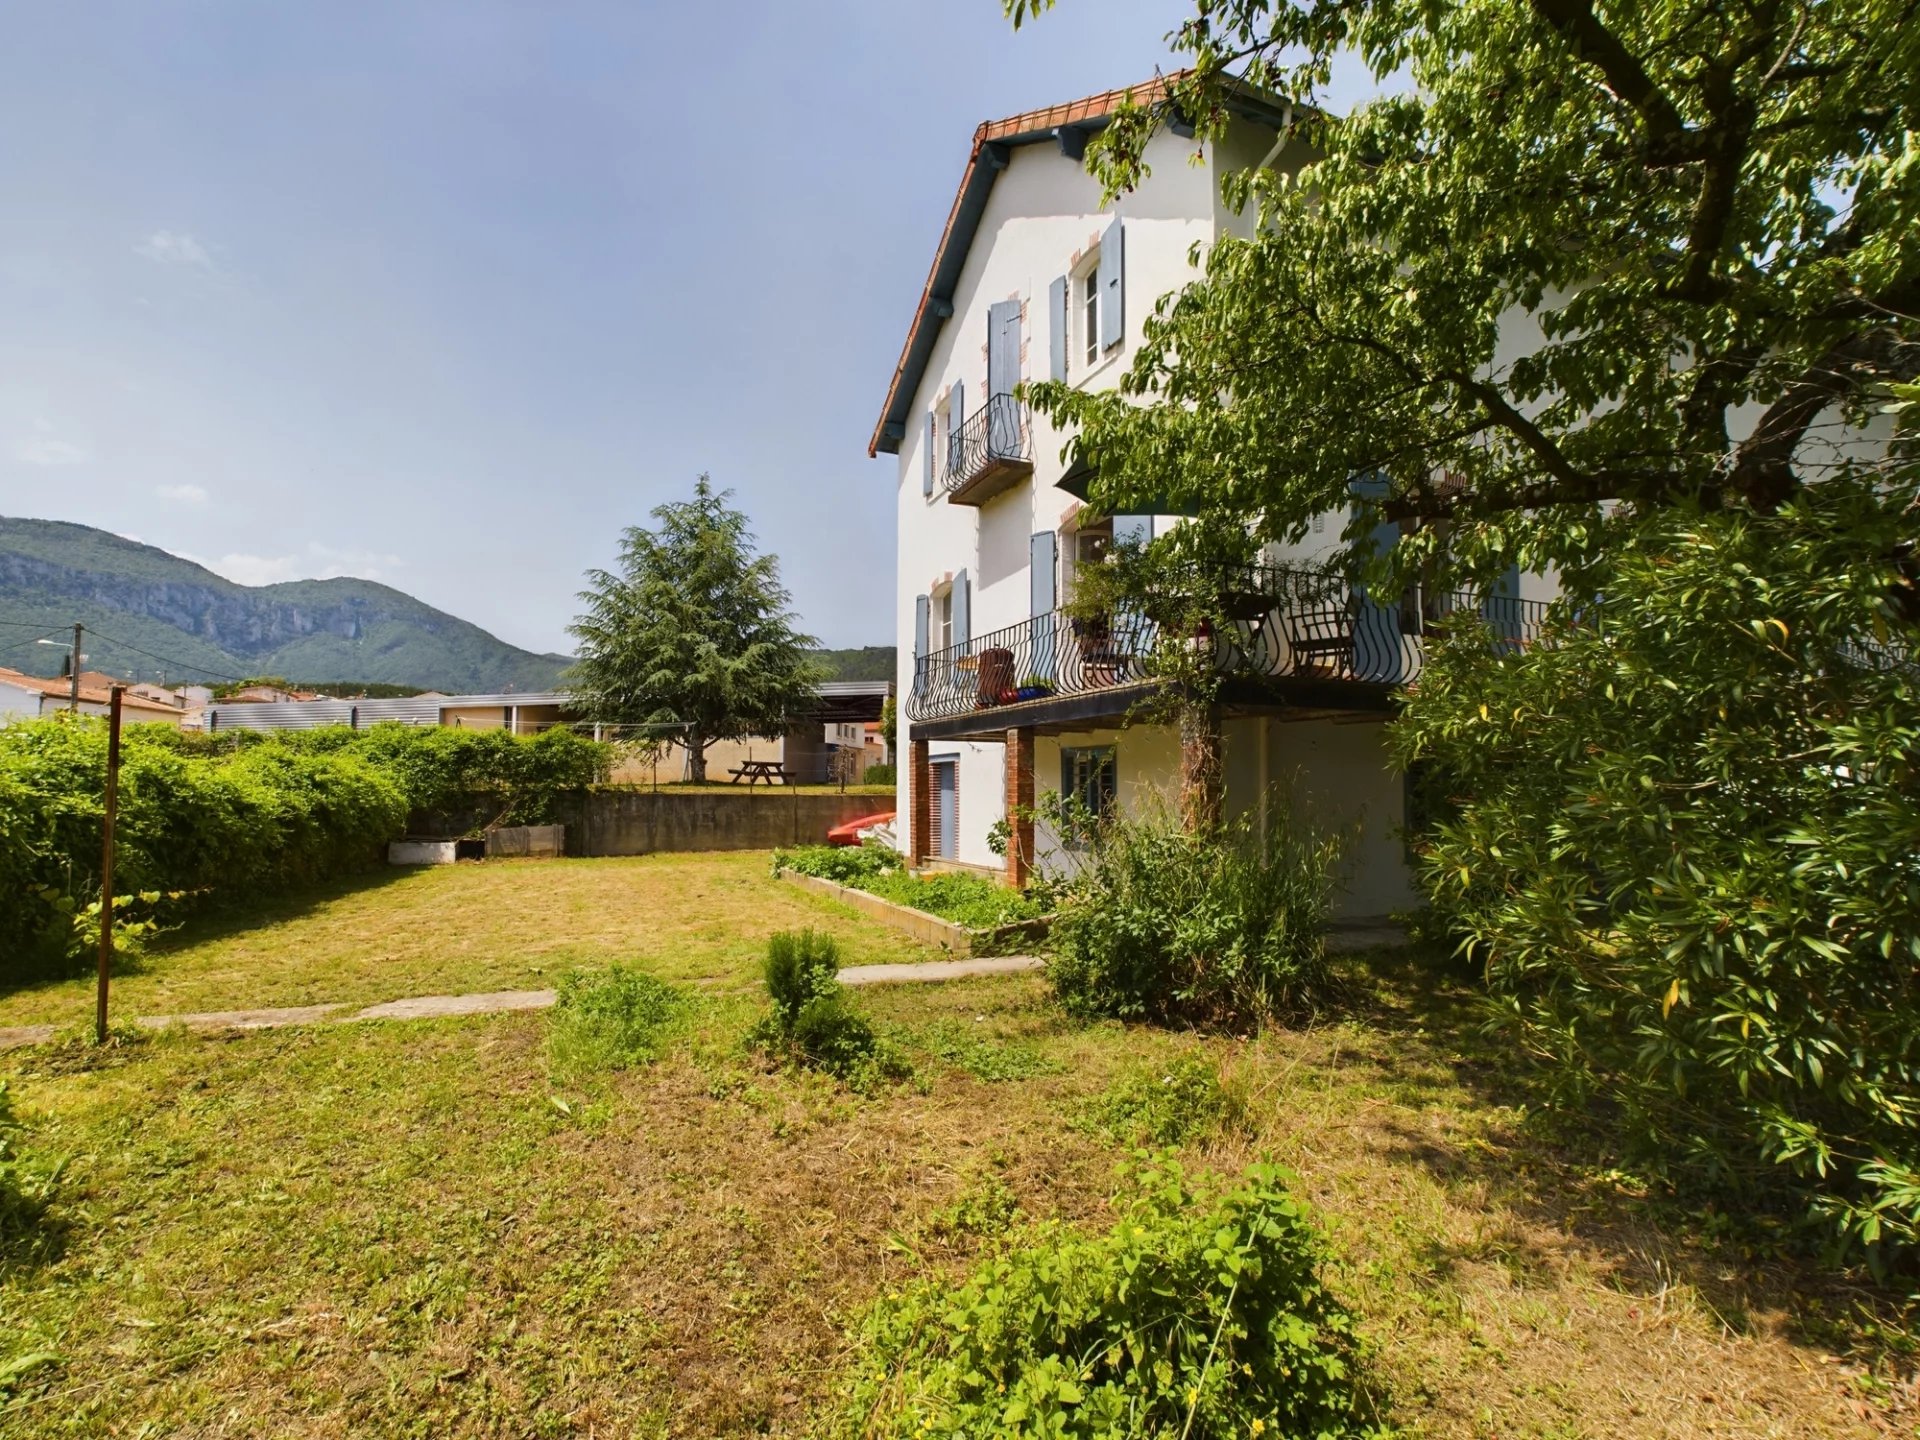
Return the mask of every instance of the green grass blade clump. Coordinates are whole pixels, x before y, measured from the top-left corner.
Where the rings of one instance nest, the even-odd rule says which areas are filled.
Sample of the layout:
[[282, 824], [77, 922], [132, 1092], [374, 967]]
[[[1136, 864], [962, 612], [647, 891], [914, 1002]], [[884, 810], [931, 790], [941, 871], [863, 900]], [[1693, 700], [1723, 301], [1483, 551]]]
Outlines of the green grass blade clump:
[[656, 1061], [673, 1026], [684, 1014], [689, 1000], [682, 990], [643, 972], [616, 966], [601, 972], [573, 972], [561, 980], [548, 1028], [548, 1059], [555, 1073], [575, 1077], [630, 1068]]

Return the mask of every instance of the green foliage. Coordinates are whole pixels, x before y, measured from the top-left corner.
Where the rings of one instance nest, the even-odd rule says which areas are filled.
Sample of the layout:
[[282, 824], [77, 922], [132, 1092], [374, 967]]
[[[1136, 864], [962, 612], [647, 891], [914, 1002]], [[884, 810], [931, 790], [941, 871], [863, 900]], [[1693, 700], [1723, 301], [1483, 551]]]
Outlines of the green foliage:
[[810, 846], [775, 852], [774, 873], [789, 870], [835, 881], [973, 929], [990, 929], [1046, 915], [1050, 904], [1045, 894], [1017, 892], [984, 876], [960, 872], [939, 872], [917, 876], [906, 870], [899, 853], [880, 843], [856, 847]]
[[917, 876], [903, 870], [891, 870], [859, 883], [857, 887], [896, 903], [917, 909], [971, 929], [990, 929], [1039, 918], [1047, 913], [1048, 903], [1043, 895], [1021, 893], [985, 876], [961, 872], [938, 872]]
[[0, 1256], [11, 1258], [30, 1248], [59, 1182], [64, 1165], [46, 1162], [30, 1153], [25, 1146], [26, 1128], [16, 1115], [7, 1081], [0, 1078]]
[[976, 1079], [988, 1083], [1015, 1081], [1058, 1072], [1064, 1067], [1044, 1055], [1032, 1044], [1018, 1041], [1002, 1041], [979, 1033], [978, 1026], [952, 1019], [942, 1019], [914, 1033], [913, 1042], [933, 1056], [959, 1068]]
[[897, 768], [894, 764], [880, 763], [869, 766], [865, 772], [864, 783], [871, 785], [897, 785]]
[[1290, 1177], [1273, 1165], [1253, 1165], [1234, 1186], [1209, 1175], [1190, 1180], [1175, 1163], [1164, 1159], [1135, 1171], [1120, 1222], [1105, 1234], [1085, 1235], [1058, 1223], [1036, 1227], [1029, 1243], [990, 1258], [959, 1284], [935, 1277], [877, 1303], [854, 1338], [855, 1366], [829, 1434], [844, 1440], [905, 1440], [925, 1436], [972, 1440], [1223, 1440], [1263, 1435], [1331, 1440], [1381, 1433], [1363, 1420], [1355, 1372], [1358, 1347], [1353, 1322], [1316, 1276], [1323, 1248], [1303, 1209], [1288, 1192]]
[[1218, 1069], [1202, 1053], [1185, 1054], [1161, 1065], [1137, 1066], [1123, 1073], [1100, 1097], [1087, 1106], [1080, 1119], [1082, 1127], [1115, 1143], [1132, 1147], [1158, 1148], [1183, 1144], [1244, 1120], [1244, 1100], [1222, 1084]]
[[[1380, 521], [1431, 520], [1397, 558], [1404, 569], [1440, 551], [1485, 579], [1515, 558], [1532, 571], [1554, 561], [1573, 578], [1607, 549], [1606, 501], [1634, 511], [1740, 501], [1765, 511], [1826, 472], [1831, 452], [1799, 441], [1871, 407], [1883, 382], [1907, 373], [1920, 292], [1912, 236], [1920, 179], [1911, 157], [1920, 43], [1901, 0], [1726, 7], [1711, 0], [1655, 0], [1613, 7], [1477, 0], [1419, 6], [1377, 0], [1196, 0], [1172, 40], [1189, 65], [1149, 106], [1125, 106], [1089, 148], [1089, 164], [1116, 190], [1140, 181], [1149, 137], [1177, 115], [1213, 141], [1227, 126], [1235, 74], [1296, 101], [1283, 170], [1229, 180], [1229, 198], [1259, 205], [1260, 226], [1210, 240], [1198, 282], [1158, 305], [1128, 374], [1116, 388], [1029, 387], [1095, 473], [1090, 500], [1104, 514], [1170, 507], [1203, 516], [1195, 531], [1254, 528], [1259, 540], [1302, 540], [1314, 514], [1346, 514], [1348, 553], [1361, 560]], [[1384, 92], [1342, 117], [1313, 108], [1337, 63], [1359, 58]], [[1044, 9], [1045, 0], [1004, 0], [1017, 21]], [[1355, 495], [1357, 474], [1386, 481]]]
[[772, 866], [776, 875], [786, 870], [865, 889], [865, 882], [901, 868], [904, 863], [899, 853], [888, 846], [870, 843], [856, 846], [813, 845], [775, 851]]
[[1886, 1254], [1920, 1240], [1920, 707], [1902, 556], [1920, 488], [1909, 478], [1829, 480], [1769, 517], [1742, 511], [1651, 517], [1605, 570], [1606, 605], [1562, 621], [1544, 644], [1519, 653], [1464, 632], [1433, 655], [1398, 737], [1406, 759], [1434, 764], [1455, 789], [1454, 815], [1436, 825], [1421, 861], [1432, 902], [1481, 960], [1525, 1053], [1544, 1064], [1569, 1106], [1611, 1101], [1639, 1164], [1686, 1186], [1719, 1185], [1749, 1215], [1768, 1201], [1791, 1203], [1834, 1238]]
[[1308, 1014], [1330, 999], [1334, 983], [1323, 944], [1343, 839], [1322, 833], [1282, 802], [1276, 805], [1264, 846], [1247, 820], [1193, 833], [1161, 815], [1105, 821], [1087, 828], [1088, 847], [1078, 868], [1060, 879], [1047, 977], [1071, 1013], [1175, 1024], [1242, 1027], [1266, 1018]]
[[[195, 897], [256, 896], [297, 888], [379, 864], [384, 844], [402, 834], [410, 812], [477, 798], [505, 820], [534, 823], [548, 815], [559, 796], [605, 775], [609, 748], [559, 729], [533, 737], [397, 725], [206, 736], [157, 725], [128, 727], [124, 733], [115, 884], [134, 923]], [[107, 739], [104, 723], [63, 717], [0, 728], [0, 985], [54, 972], [84, 953], [97, 916]]]
[[780, 931], [770, 936], [762, 974], [781, 1034], [791, 1037], [803, 1010], [815, 1001], [838, 993], [837, 973], [840, 966], [838, 943], [830, 934], [809, 928], [798, 931]]
[[580, 1076], [641, 1066], [658, 1058], [666, 1034], [685, 1012], [688, 998], [680, 989], [643, 972], [616, 966], [602, 972], [573, 972], [563, 977], [557, 988], [556, 1002], [549, 1015], [547, 1041], [550, 1064], [557, 1074]]
[[810, 659], [823, 670], [826, 679], [840, 681], [887, 681], [896, 678], [898, 665], [895, 647], [891, 645], [836, 649], [826, 648], [812, 650]]
[[813, 706], [825, 670], [808, 657], [812, 639], [796, 630], [774, 556], [755, 555], [745, 516], [727, 505], [732, 492], [717, 492], [703, 473], [690, 501], [661, 504], [651, 512], [658, 529], [628, 528], [622, 538], [618, 572], [593, 570], [580, 597], [587, 609], [570, 627], [582, 648], [566, 681], [592, 719], [621, 724], [683, 724], [693, 782], [705, 781], [705, 746], [711, 741], [777, 733]]
[[749, 1043], [784, 1054], [788, 1059], [823, 1070], [861, 1092], [904, 1071], [898, 1057], [880, 1040], [869, 1023], [850, 1007], [837, 977], [840, 962], [838, 945], [831, 935], [810, 929], [776, 932], [769, 940], [763, 975], [773, 1010], [749, 1033]]

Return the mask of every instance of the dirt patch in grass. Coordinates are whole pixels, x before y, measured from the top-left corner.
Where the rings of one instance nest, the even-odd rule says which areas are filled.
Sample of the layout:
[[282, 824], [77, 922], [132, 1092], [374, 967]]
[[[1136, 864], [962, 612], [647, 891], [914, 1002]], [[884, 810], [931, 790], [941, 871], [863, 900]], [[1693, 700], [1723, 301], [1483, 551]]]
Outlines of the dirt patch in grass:
[[807, 1435], [841, 1370], [846, 1325], [875, 1295], [926, 1272], [956, 1273], [979, 1255], [1010, 1212], [1103, 1224], [1116, 1149], [1073, 1122], [1118, 1079], [1183, 1058], [1217, 1066], [1242, 1113], [1185, 1147], [1190, 1160], [1230, 1167], [1267, 1153], [1295, 1168], [1333, 1247], [1328, 1278], [1361, 1318], [1397, 1423], [1414, 1436], [1871, 1436], [1914, 1433], [1909, 1325], [1887, 1298], [1718, 1242], [1529, 1126], [1493, 1052], [1476, 1048], [1461, 995], [1397, 961], [1363, 1016], [1243, 1042], [1067, 1021], [1032, 975], [862, 991], [855, 1002], [915, 1061], [916, 1079], [862, 1099], [811, 1073], [771, 1072], [736, 1045], [762, 1004], [746, 985], [710, 987], [657, 1064], [558, 1085], [548, 1072], [539, 1014], [135, 1041], [90, 1065], [82, 1052], [38, 1051], [0, 1058], [40, 1146], [73, 1159], [56, 1215], [64, 1243], [0, 1277], [0, 1369], [25, 1354], [52, 1355], [0, 1400], [0, 1432], [12, 1437], [164, 1433], [216, 1436]]
[[[768, 882], [768, 851], [604, 859], [503, 861], [381, 872], [357, 883], [197, 919], [157, 944], [114, 982], [115, 1013], [130, 1016], [340, 1002], [362, 1005], [409, 996], [548, 987], [566, 969], [632, 962], [676, 982], [752, 978], [767, 936], [776, 930], [832, 921], [848, 965], [930, 959], [935, 952], [826, 898]], [[0, 995], [0, 1026], [47, 1022], [76, 1025], [92, 1023], [92, 982], [82, 978]]]

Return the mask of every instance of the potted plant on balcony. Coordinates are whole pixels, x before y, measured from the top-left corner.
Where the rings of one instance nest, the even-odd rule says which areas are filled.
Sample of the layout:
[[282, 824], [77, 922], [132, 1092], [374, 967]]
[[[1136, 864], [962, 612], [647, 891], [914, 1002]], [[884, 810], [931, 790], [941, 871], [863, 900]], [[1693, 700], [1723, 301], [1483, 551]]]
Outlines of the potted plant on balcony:
[[1025, 701], [1043, 698], [1054, 694], [1054, 685], [1052, 681], [1036, 673], [1023, 677], [1015, 693], [1018, 700]]

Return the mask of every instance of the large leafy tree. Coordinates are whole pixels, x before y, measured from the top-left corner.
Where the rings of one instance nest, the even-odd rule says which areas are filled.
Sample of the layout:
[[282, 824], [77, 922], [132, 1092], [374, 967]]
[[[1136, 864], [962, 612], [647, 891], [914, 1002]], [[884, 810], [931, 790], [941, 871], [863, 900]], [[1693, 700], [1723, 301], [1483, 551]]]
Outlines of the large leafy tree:
[[[1348, 511], [1346, 560], [1371, 579], [1482, 584], [1510, 563], [1557, 571], [1565, 594], [1543, 644], [1522, 649], [1459, 619], [1440, 637], [1394, 731], [1403, 757], [1428, 767], [1452, 813], [1424, 844], [1427, 889], [1481, 959], [1524, 1044], [1572, 1094], [1616, 1101], [1626, 1136], [1675, 1177], [1717, 1174], [1754, 1199], [1780, 1186], [1834, 1237], [1887, 1250], [1920, 1241], [1920, 870], [1915, 870], [1916, 478], [1911, 447], [1880, 412], [1914, 374], [1920, 331], [1919, 7], [1911, 0], [1299, 0], [1198, 0], [1174, 37], [1193, 67], [1108, 128], [1089, 156], [1116, 191], [1140, 179], [1145, 140], [1165, 121], [1216, 135], [1234, 74], [1297, 99], [1292, 126], [1313, 158], [1295, 174], [1242, 180], [1262, 222], [1251, 238], [1218, 241], [1193, 284], [1156, 308], [1136, 364], [1116, 392], [1034, 389], [1095, 469], [1094, 501], [1120, 513], [1167, 495], [1199, 516], [1143, 556], [1146, 568], [1203, 562], [1224, 536], [1297, 540], [1317, 512]], [[1346, 52], [1396, 92], [1334, 119], [1310, 103]], [[1047, 0], [1008, 0], [1019, 21]]]
[[[1267, 175], [1249, 183], [1265, 222], [1257, 239], [1216, 244], [1199, 281], [1161, 308], [1122, 390], [1092, 395], [1044, 386], [1039, 404], [1073, 427], [1112, 509], [1168, 493], [1199, 510], [1256, 517], [1263, 536], [1299, 536], [1312, 513], [1354, 505], [1356, 541], [1385, 519], [1423, 527], [1422, 543], [1400, 547], [1405, 562], [1440, 542], [1461, 562], [1582, 565], [1607, 544], [1605, 515], [1630, 519], [1652, 507], [1742, 505], [1772, 511], [1842, 459], [1824, 440], [1866, 411], [1883, 381], [1909, 372], [1920, 285], [1920, 171], [1912, 140], [1920, 91], [1920, 14], [1913, 0], [1481, 0], [1417, 4], [1399, 0], [1201, 0], [1174, 38], [1193, 63], [1153, 104], [1128, 110], [1098, 141], [1090, 157], [1116, 189], [1139, 179], [1145, 137], [1175, 115], [1206, 137], [1223, 126], [1229, 71], [1301, 99], [1293, 129], [1319, 158], [1291, 179]], [[1382, 82], [1412, 85], [1336, 120], [1307, 105], [1342, 53], [1357, 54]], [[1007, 0], [1019, 20], [1047, 0]], [[1359, 473], [1389, 481], [1354, 498]]]
[[569, 628], [580, 644], [580, 658], [565, 678], [590, 718], [612, 724], [681, 727], [672, 737], [688, 746], [691, 779], [705, 781], [705, 747], [717, 740], [780, 732], [815, 702], [824, 673], [808, 656], [816, 641], [797, 630], [775, 556], [757, 554], [745, 516], [702, 473], [690, 501], [663, 503], [651, 512], [656, 528], [631, 527], [623, 533], [617, 571], [593, 570], [580, 597], [587, 609]]

